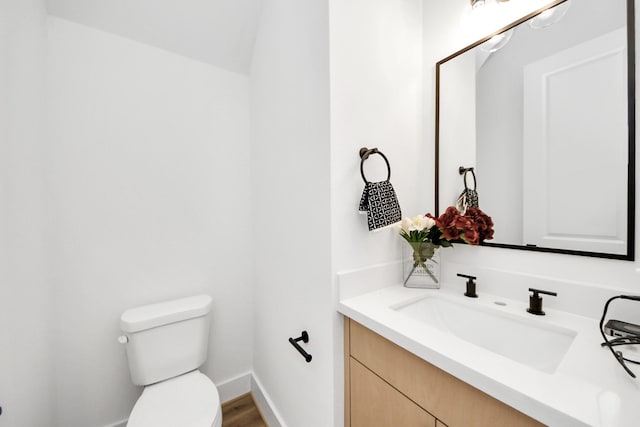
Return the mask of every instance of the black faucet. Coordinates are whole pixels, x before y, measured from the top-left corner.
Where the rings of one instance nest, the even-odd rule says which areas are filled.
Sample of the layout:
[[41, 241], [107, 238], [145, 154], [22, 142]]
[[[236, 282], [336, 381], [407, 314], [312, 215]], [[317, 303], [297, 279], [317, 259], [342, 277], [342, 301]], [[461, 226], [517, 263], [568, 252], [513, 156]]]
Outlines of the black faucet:
[[545, 315], [545, 313], [542, 309], [542, 303], [543, 299], [538, 294], [544, 294], [553, 296], [557, 296], [557, 293], [553, 292], [547, 291], [531, 288], [528, 290], [533, 293], [529, 298], [530, 305], [527, 311], [532, 314], [537, 315]]
[[458, 273], [457, 276], [461, 277], [466, 278], [468, 279], [466, 283], [466, 291], [464, 295], [471, 298], [477, 298], [478, 296], [476, 292], [476, 285], [475, 281], [478, 277]]

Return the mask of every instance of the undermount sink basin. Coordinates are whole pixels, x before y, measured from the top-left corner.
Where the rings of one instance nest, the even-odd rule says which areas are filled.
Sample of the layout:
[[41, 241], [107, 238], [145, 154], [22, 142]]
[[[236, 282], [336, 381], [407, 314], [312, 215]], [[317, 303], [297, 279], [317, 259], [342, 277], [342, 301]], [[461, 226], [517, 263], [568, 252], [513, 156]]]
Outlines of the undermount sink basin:
[[460, 301], [444, 296], [429, 296], [416, 301], [391, 307], [398, 312], [415, 320], [426, 323], [441, 330], [446, 331], [467, 342], [544, 372], [553, 373], [562, 360], [574, 339], [577, 332], [565, 328], [541, 322], [539, 318], [527, 314], [521, 315], [509, 312], [509, 307], [501, 306], [491, 307], [475, 302]]

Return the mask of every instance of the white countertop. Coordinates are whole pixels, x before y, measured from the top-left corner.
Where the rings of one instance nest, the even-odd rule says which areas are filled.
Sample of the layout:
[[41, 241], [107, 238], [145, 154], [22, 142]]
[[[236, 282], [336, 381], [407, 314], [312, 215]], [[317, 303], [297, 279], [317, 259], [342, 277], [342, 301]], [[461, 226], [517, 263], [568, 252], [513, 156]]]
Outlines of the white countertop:
[[[534, 316], [526, 312], [527, 301], [517, 301], [481, 293], [478, 299], [465, 298], [461, 292], [452, 292], [446, 289], [432, 290], [406, 288], [401, 285], [395, 285], [353, 296], [347, 295], [339, 301], [338, 311], [432, 364], [547, 425], [555, 427], [585, 426], [622, 427], [640, 426], [640, 365], [629, 365], [639, 378], [634, 380], [622, 368], [607, 349], [600, 346], [602, 339], [599, 331], [598, 320], [560, 311], [545, 308], [546, 316]], [[447, 332], [402, 314], [391, 307], [435, 294], [448, 298], [456, 299], [463, 304], [475, 304], [496, 310], [507, 310], [511, 313], [551, 325], [570, 329], [577, 334], [567, 352], [554, 373], [546, 373], [470, 343]], [[496, 306], [495, 301], [505, 302], [506, 306]], [[630, 349], [624, 349], [625, 355], [632, 356]]]

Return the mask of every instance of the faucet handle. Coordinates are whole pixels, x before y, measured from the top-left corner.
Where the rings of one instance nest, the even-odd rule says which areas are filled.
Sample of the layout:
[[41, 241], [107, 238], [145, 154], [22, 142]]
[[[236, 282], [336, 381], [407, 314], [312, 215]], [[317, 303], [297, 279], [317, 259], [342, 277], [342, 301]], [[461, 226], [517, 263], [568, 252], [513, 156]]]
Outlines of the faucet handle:
[[475, 276], [467, 275], [458, 273], [457, 276], [460, 277], [466, 278], [468, 279], [466, 283], [466, 291], [464, 295], [471, 298], [477, 298], [478, 296], [476, 292], [476, 285], [475, 280], [478, 278]]
[[533, 292], [532, 293], [529, 298], [530, 305], [527, 311], [532, 314], [537, 315], [545, 315], [545, 313], [542, 309], [542, 303], [543, 299], [539, 294], [551, 295], [552, 296], [557, 296], [556, 292], [547, 291], [533, 288], [529, 288], [529, 292]]

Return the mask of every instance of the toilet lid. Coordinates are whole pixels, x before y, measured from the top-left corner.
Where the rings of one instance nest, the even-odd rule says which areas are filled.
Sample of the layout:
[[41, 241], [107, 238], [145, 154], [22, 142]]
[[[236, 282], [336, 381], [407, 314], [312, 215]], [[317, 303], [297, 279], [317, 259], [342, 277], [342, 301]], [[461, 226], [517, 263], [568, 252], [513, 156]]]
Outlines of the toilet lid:
[[142, 394], [136, 403], [128, 420], [127, 427], [211, 427], [220, 416], [220, 401], [218, 391], [210, 379], [197, 370], [186, 374], [145, 387]]

